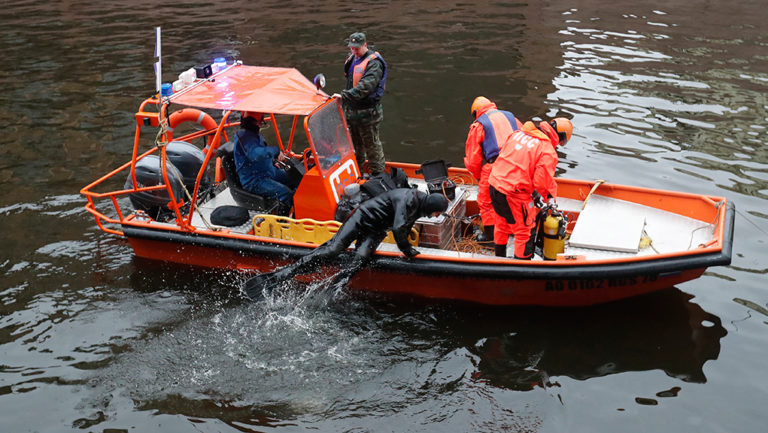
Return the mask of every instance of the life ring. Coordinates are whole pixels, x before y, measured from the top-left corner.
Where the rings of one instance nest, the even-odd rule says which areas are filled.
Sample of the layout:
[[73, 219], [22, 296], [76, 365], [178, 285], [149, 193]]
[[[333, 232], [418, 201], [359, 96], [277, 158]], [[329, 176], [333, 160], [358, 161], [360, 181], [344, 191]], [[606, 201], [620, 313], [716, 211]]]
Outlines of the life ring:
[[[167, 132], [169, 141], [173, 139], [173, 132], [178, 125], [185, 122], [194, 122], [202, 126], [206, 130], [216, 129], [218, 127], [218, 123], [208, 114], [200, 110], [192, 108], [185, 108], [176, 111], [171, 114], [168, 119], [168, 123]], [[209, 134], [207, 140], [207, 147], [210, 147], [214, 138], [214, 134]]]

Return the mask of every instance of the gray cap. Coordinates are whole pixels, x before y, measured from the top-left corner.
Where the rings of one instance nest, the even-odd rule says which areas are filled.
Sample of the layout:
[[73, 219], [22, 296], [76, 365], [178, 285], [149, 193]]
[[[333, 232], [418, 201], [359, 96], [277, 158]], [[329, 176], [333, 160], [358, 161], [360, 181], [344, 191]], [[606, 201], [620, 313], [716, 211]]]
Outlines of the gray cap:
[[357, 32], [350, 35], [349, 40], [348, 47], [362, 47], [366, 42], [366, 37], [364, 33], [360, 32]]

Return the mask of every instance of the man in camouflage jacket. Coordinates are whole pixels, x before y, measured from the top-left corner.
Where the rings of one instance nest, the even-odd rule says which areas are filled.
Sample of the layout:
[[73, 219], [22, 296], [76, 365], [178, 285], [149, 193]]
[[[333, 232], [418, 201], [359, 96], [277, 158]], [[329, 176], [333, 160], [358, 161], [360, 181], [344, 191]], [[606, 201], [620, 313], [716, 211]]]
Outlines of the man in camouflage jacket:
[[358, 166], [362, 168], [362, 163], [367, 159], [370, 172], [375, 175], [385, 171], [385, 159], [381, 142], [379, 138], [379, 126], [383, 118], [381, 99], [383, 95], [387, 77], [387, 64], [379, 53], [368, 49], [365, 34], [361, 33], [353, 33], [349, 40], [349, 46], [351, 53], [344, 66], [346, 81], [346, 88], [340, 93], [356, 156]]

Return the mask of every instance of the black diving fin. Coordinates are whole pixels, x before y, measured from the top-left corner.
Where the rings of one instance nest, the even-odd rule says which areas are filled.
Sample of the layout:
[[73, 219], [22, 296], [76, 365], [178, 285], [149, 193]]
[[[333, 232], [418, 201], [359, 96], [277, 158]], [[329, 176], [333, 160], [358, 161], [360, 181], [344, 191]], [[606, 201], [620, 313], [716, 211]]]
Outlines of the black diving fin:
[[262, 298], [264, 288], [274, 285], [275, 282], [273, 277], [274, 271], [253, 276], [244, 283], [243, 288], [249, 299], [256, 301]]

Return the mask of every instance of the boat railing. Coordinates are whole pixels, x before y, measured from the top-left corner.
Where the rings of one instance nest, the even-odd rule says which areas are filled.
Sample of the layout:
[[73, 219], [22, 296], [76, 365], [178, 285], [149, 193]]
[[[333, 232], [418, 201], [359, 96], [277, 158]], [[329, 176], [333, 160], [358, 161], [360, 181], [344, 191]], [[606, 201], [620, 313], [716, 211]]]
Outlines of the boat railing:
[[[195, 131], [177, 138], [182, 141], [189, 141], [212, 135], [213, 137], [203, 150], [205, 158], [196, 178], [192, 191], [185, 191], [185, 197], [175, 197], [167, 171], [165, 145], [174, 139], [172, 132], [167, 128], [167, 120], [163, 121], [166, 106], [161, 106], [157, 112], [145, 111], [146, 106], [159, 102], [153, 97], [144, 101], [136, 114], [136, 130], [131, 160], [125, 163], [81, 189], [80, 193], [88, 200], [85, 209], [94, 216], [100, 229], [108, 233], [122, 236], [123, 232], [106, 226], [109, 225], [121, 225], [130, 219], [122, 211], [118, 198], [135, 193], [165, 190], [169, 197], [168, 208], [176, 215], [176, 224], [184, 230], [194, 230], [191, 222], [202, 179], [223, 138], [227, 140], [225, 129], [239, 125], [239, 122], [228, 122], [229, 111], [225, 112], [217, 128]], [[139, 186], [135, 176], [136, 163], [145, 157], [158, 151], [160, 148], [162, 172], [162, 183], [150, 186]], [[134, 186], [130, 189], [120, 189], [107, 192], [98, 192], [94, 190], [127, 170]], [[141, 135], [141, 129], [145, 126], [160, 127], [153, 147], [139, 155], [138, 151]], [[112, 204], [117, 217], [110, 216], [98, 209], [95, 202], [108, 199]], [[181, 208], [189, 202], [189, 209], [183, 216]], [[216, 181], [220, 180], [221, 176], [217, 167]], [[179, 173], [173, 173], [175, 177]]]

